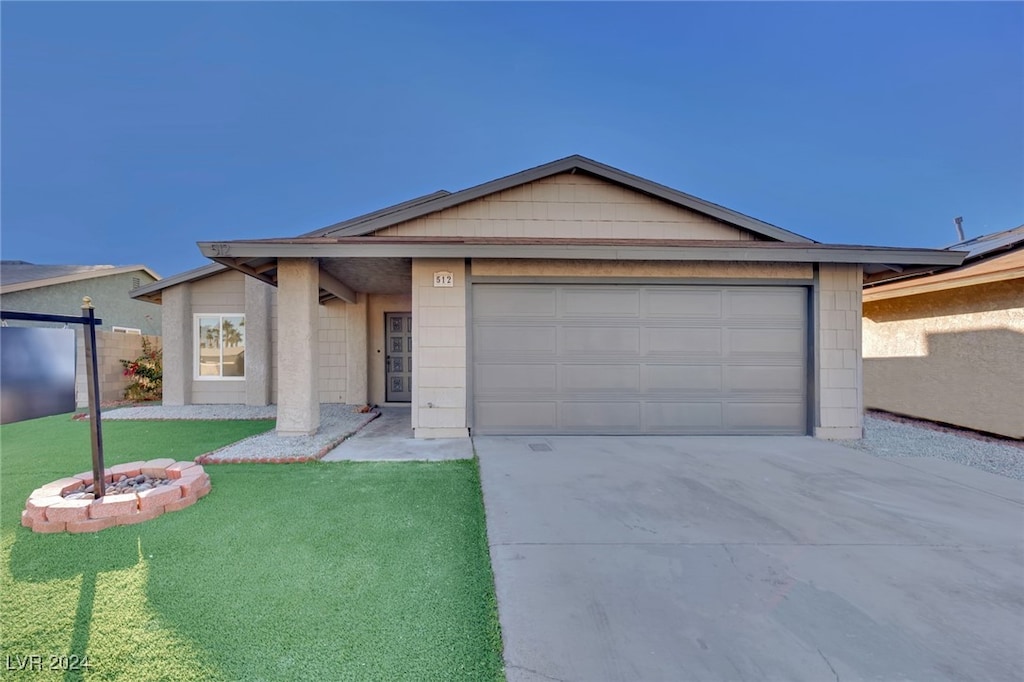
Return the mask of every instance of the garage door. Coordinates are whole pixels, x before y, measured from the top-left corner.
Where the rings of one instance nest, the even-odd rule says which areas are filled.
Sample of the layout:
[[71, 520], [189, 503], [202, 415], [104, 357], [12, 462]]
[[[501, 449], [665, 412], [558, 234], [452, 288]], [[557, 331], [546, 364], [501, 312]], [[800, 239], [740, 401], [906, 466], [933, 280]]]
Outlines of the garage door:
[[473, 284], [472, 289], [472, 425], [474, 434], [805, 434], [807, 430], [807, 340], [806, 289], [799, 287], [751, 287]]

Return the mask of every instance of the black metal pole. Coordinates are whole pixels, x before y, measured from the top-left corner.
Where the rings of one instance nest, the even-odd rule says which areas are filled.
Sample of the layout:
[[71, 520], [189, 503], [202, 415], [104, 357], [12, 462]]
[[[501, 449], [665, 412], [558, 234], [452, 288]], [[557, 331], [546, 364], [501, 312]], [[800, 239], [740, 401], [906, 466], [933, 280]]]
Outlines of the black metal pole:
[[85, 296], [83, 300], [82, 308], [84, 312], [83, 316], [88, 320], [83, 328], [84, 336], [85, 359], [87, 372], [88, 395], [92, 452], [94, 495], [97, 499], [103, 497], [105, 490], [104, 465], [101, 420], [100, 396], [96, 341], [96, 324], [95, 313], [90, 296]]

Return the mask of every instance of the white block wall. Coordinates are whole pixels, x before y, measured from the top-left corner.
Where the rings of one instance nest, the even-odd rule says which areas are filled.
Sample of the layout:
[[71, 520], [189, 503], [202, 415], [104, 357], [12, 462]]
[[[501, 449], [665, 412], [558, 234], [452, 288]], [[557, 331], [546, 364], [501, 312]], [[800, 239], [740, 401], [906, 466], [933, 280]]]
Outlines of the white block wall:
[[319, 322], [320, 326], [318, 335], [319, 353], [318, 386], [320, 403], [346, 403], [347, 385], [347, 319], [346, 302], [338, 300], [333, 300], [319, 306]]
[[836, 264], [821, 264], [819, 268], [819, 280], [816, 315], [818, 319], [818, 345], [816, 375], [819, 410], [814, 435], [819, 438], [838, 439], [854, 439], [862, 437], [863, 419], [863, 400], [861, 346], [861, 306], [862, 272], [860, 265]]

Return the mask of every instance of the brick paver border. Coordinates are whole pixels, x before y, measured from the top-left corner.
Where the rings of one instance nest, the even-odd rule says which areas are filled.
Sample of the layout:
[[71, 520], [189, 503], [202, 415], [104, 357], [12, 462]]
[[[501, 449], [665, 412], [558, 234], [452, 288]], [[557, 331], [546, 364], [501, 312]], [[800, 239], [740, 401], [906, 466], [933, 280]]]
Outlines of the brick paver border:
[[94, 482], [91, 471], [60, 479], [36, 489], [29, 497], [21, 517], [22, 525], [40, 533], [68, 532], [73, 533], [96, 532], [110, 527], [144, 522], [162, 514], [186, 508], [210, 492], [211, 486], [209, 476], [201, 465], [195, 463], [162, 458], [119, 465], [104, 470], [106, 482], [113, 483], [120, 475], [137, 475], [141, 472], [153, 477], [170, 479], [169, 483], [137, 493], [112, 494], [96, 500], [66, 499], [63, 494]]

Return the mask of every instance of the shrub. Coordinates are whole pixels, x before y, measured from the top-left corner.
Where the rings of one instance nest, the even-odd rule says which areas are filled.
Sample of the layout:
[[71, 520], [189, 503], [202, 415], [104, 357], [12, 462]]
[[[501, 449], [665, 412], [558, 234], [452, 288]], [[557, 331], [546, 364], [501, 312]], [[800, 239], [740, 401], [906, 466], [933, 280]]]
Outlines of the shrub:
[[125, 390], [124, 395], [125, 400], [141, 401], [162, 400], [162, 349], [158, 348], [144, 336], [142, 342], [142, 354], [134, 360], [119, 360], [124, 368], [124, 375], [131, 378], [131, 382]]

